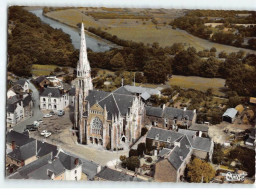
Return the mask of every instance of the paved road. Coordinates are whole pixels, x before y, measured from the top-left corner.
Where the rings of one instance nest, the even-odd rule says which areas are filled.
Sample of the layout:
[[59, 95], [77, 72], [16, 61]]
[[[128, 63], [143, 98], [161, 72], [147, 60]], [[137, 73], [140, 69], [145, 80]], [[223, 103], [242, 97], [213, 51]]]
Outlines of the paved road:
[[26, 125], [33, 124], [34, 121], [37, 120], [41, 119], [43, 118], [43, 114], [39, 108], [40, 101], [39, 97], [39, 93], [35, 86], [30, 82], [29, 83], [29, 88], [33, 91], [32, 96], [33, 102], [34, 104], [32, 109], [33, 113], [33, 116], [29, 118], [25, 119], [17, 124], [18, 125], [14, 126], [13, 130], [19, 132], [23, 132], [26, 126]]

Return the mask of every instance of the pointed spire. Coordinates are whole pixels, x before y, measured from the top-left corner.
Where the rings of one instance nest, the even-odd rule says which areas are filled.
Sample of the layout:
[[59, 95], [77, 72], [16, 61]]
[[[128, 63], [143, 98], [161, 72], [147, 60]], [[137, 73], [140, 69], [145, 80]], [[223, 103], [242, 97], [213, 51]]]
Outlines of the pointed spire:
[[85, 74], [83, 73], [90, 73], [90, 67], [87, 55], [87, 51], [85, 35], [84, 30], [84, 25], [82, 21], [81, 26], [81, 36], [80, 49], [79, 60], [77, 70], [81, 72], [81, 74], [77, 76], [81, 76]]

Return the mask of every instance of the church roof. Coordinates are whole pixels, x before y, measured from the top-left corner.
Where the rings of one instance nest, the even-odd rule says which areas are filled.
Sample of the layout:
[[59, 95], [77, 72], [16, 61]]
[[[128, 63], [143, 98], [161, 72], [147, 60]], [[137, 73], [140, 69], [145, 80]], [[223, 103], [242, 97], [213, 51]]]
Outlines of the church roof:
[[117, 116], [120, 114], [119, 113], [123, 116], [124, 116], [128, 113], [129, 109], [132, 105], [133, 100], [135, 96], [132, 95], [122, 87], [117, 90], [111, 93], [102, 91], [91, 90], [90, 89], [89, 94], [86, 98], [86, 99], [89, 103], [91, 107], [92, 106], [96, 103], [98, 103], [103, 109], [105, 105], [108, 113], [108, 119], [109, 121], [112, 117], [113, 116]]

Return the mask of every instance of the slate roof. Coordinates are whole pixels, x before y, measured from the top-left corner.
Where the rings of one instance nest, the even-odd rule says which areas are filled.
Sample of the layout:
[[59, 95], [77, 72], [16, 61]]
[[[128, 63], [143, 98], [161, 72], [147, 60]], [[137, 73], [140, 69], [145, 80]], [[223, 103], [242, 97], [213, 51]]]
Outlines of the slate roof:
[[33, 141], [35, 139], [31, 138], [30, 138], [24, 134], [14, 131], [11, 131], [7, 133], [6, 138], [6, 143], [11, 144], [13, 140], [15, 143], [15, 145], [19, 147]]
[[209, 152], [213, 143], [211, 141], [209, 138], [206, 138], [194, 136], [187, 136], [189, 141], [192, 146], [192, 148], [199, 150], [200, 150], [204, 151]]
[[23, 100], [23, 107], [25, 107], [29, 105], [29, 104], [32, 100], [32, 98], [30, 94], [28, 94]]
[[186, 135], [190, 135], [191, 136], [196, 135], [196, 131], [189, 130], [185, 129], [178, 129], [178, 133], [180, 133]]
[[[70, 170], [74, 169], [76, 166], [75, 161], [77, 158], [74, 157], [69, 155], [62, 152], [61, 152], [57, 155], [57, 159], [58, 157], [60, 161], [65, 168], [65, 169]], [[80, 165], [82, 164], [82, 163], [80, 159], [78, 159], [79, 166]]]
[[[96, 103], [98, 103], [103, 109], [105, 105], [108, 112], [108, 119], [109, 121], [112, 117], [113, 116], [117, 116], [120, 114], [119, 113], [124, 116], [127, 114], [129, 109], [132, 105], [133, 100], [135, 96], [131, 95], [120, 94], [119, 92], [115, 91], [112, 93], [101, 91], [91, 90], [90, 89], [89, 94], [86, 98], [86, 99], [89, 103], [91, 107], [92, 106]], [[87, 116], [89, 114], [85, 112], [83, 116]]]
[[119, 88], [114, 91], [113, 93], [116, 93], [126, 95], [132, 95], [132, 93], [127, 90], [124, 86], [123, 86]]
[[204, 124], [193, 124], [188, 128], [191, 130], [199, 131], [208, 132], [209, 128], [209, 126]]
[[227, 116], [231, 118], [234, 118], [236, 115], [238, 111], [234, 108], [228, 108], [224, 114], [223, 115], [223, 116]]
[[187, 119], [191, 121], [193, 119], [195, 112], [192, 110], [185, 110], [171, 107], [166, 107], [164, 110], [164, 115], [163, 113], [164, 118], [172, 119], [176, 119], [180, 120], [184, 118], [188, 117]]
[[35, 81], [38, 85], [40, 83], [45, 79], [47, 78], [44, 76], [40, 76], [36, 78]]
[[146, 92], [145, 92], [141, 94], [141, 97], [145, 100], [147, 100], [151, 97], [150, 94], [149, 94]]
[[188, 141], [186, 136], [184, 136], [180, 141], [180, 146], [176, 146], [172, 151], [170, 155], [167, 158], [168, 160], [173, 166], [176, 170], [179, 169], [182, 164], [188, 155], [191, 149], [190, 150], [190, 145]]
[[84, 172], [87, 176], [89, 180], [93, 179], [94, 177], [97, 173], [97, 169], [99, 165], [91, 161], [90, 161], [83, 159], [82, 162], [82, 168], [83, 174]]
[[111, 169], [107, 167], [105, 167], [95, 176], [101, 178], [108, 181], [138, 181], [136, 182], [140, 181], [144, 181], [138, 178], [124, 173], [116, 170]]
[[169, 154], [171, 151], [172, 150], [168, 148], [164, 148], [159, 152], [158, 157], [164, 157], [164, 156]]
[[52, 160], [52, 156], [50, 152], [49, 154], [30, 163], [29, 164], [24, 166], [19, 169], [18, 169], [16, 173], [9, 176], [8, 178], [11, 179], [18, 179], [22, 178], [25, 179], [29, 179], [28, 174], [34, 172], [32, 171], [36, 171], [39, 168], [45, 165], [51, 160]]
[[170, 143], [172, 143], [177, 140], [183, 136], [183, 134], [173, 131], [169, 130], [167, 130], [159, 128], [152, 127], [149, 131], [148, 130], [147, 137], [145, 138], [152, 139], [156, 139], [157, 134], [158, 136], [158, 140], [160, 141], [167, 142], [167, 139], [170, 138]]
[[24, 86], [24, 84], [28, 81], [25, 79], [20, 79], [16, 82], [14, 83], [16, 84], [20, 84], [18, 85]]
[[56, 175], [54, 176], [57, 176], [66, 171], [64, 167], [60, 161], [59, 159], [52, 160], [54, 161], [49, 160], [48, 163], [40, 167], [32, 172], [28, 173], [27, 175], [29, 179], [37, 179], [46, 180], [51, 179], [51, 174], [47, 171], [50, 171]]
[[254, 129], [251, 129], [250, 136], [252, 139], [255, 139], [256, 132], [256, 128], [252, 128]]
[[45, 88], [43, 92], [42, 92], [40, 96], [46, 97], [44, 96], [48, 97], [48, 96], [51, 92], [51, 97], [62, 97], [62, 93], [60, 89], [59, 88], [51, 87], [47, 87], [49, 88]]
[[58, 151], [58, 150], [57, 146], [44, 142], [44, 143], [38, 140], [37, 141], [37, 155], [38, 157], [42, 157], [52, 152], [53, 157], [55, 157], [57, 155]]
[[71, 96], [75, 96], [76, 92], [76, 89], [75, 88], [71, 88], [69, 91], [69, 95]]
[[130, 92], [133, 93], [137, 93], [141, 94], [145, 92], [146, 92], [151, 95], [159, 95], [162, 93], [158, 90], [153, 88], [149, 88], [138, 86], [140, 87], [136, 86], [126, 85], [123, 87]]
[[20, 104], [22, 100], [20, 99], [18, 95], [14, 95], [16, 96], [13, 96], [8, 99], [7, 100], [7, 112], [14, 113], [14, 111], [15, 111], [17, 107], [17, 103], [18, 103]]
[[163, 109], [159, 107], [146, 106], [145, 109], [146, 107], [146, 115], [149, 116], [159, 117], [159, 118], [163, 117]]
[[97, 101], [98, 102], [104, 98], [108, 95], [109, 95], [109, 92], [101, 91], [93, 90], [89, 90], [89, 93], [87, 97], [86, 96], [86, 100], [90, 103], [90, 106], [94, 105]]
[[18, 148], [16, 148], [11, 152], [7, 154], [10, 158], [17, 160], [22, 161], [26, 160], [34, 156], [36, 156], [36, 140], [32, 140], [34, 141], [28, 142], [28, 143], [23, 145]]

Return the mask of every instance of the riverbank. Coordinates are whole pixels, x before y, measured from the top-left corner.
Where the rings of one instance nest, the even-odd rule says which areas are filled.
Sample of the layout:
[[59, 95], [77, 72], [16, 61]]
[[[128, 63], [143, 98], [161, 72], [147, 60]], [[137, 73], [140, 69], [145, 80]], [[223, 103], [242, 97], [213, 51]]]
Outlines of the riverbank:
[[[90, 32], [87, 30], [85, 30], [85, 33], [90, 36], [95, 38], [96, 39], [97, 39], [104, 42], [112, 47], [113, 47], [121, 49], [123, 47], [121, 46], [120, 46], [114, 43], [99, 36], [95, 34]], [[68, 26], [77, 30], [78, 31], [80, 31], [80, 29], [77, 25], [66, 23], [56, 18], [50, 16], [46, 14], [45, 15], [42, 11], [43, 16], [44, 16], [50, 19], [60, 23]]]

